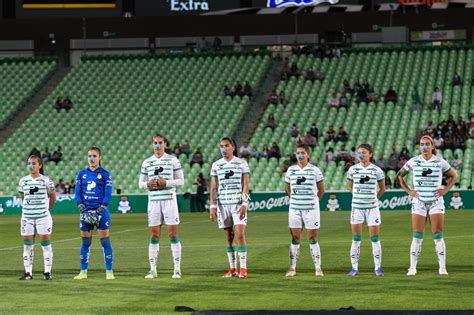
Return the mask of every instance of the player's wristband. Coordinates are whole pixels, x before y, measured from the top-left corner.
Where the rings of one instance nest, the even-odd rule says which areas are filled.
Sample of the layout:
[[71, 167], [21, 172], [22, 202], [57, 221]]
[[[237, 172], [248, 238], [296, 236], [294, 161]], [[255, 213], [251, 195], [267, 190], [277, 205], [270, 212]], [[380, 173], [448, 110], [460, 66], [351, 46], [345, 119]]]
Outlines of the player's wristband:
[[215, 204], [211, 204], [213, 205], [210, 205], [210, 209], [217, 209], [217, 206]]

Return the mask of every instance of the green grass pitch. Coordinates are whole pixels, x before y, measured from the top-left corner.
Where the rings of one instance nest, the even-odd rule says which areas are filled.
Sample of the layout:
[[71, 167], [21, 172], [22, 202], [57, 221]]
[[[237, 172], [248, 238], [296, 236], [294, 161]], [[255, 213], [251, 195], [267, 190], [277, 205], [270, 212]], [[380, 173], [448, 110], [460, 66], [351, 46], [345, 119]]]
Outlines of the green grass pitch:
[[437, 262], [430, 230], [426, 230], [417, 277], [405, 276], [409, 263], [409, 250], [411, 239], [410, 211], [382, 211], [383, 224], [381, 234], [385, 278], [376, 278], [373, 273], [370, 241], [365, 228], [361, 247], [360, 276], [351, 279], [345, 275], [350, 266], [349, 255], [351, 236], [348, 212], [323, 213], [319, 239], [322, 253], [323, 278], [315, 278], [307, 241], [302, 242], [296, 278], [284, 278], [288, 263], [288, 247], [290, 239], [287, 227], [287, 213], [250, 213], [247, 234], [249, 279], [224, 279], [220, 277], [228, 268], [223, 232], [209, 222], [207, 213], [182, 214], [181, 237], [183, 249], [182, 264], [183, 279], [171, 279], [172, 265], [169, 241], [164, 232], [161, 238], [157, 280], [145, 280], [144, 276], [148, 270], [148, 237], [145, 214], [112, 215], [111, 239], [114, 250], [115, 281], [106, 281], [101, 247], [98, 238], [94, 237], [90, 262], [89, 279], [82, 281], [71, 280], [79, 269], [79, 251], [80, 245], [78, 216], [58, 215], [54, 217], [53, 249], [54, 253], [53, 282], [42, 281], [42, 252], [37, 239], [35, 249], [34, 281], [25, 282], [16, 280], [23, 273], [22, 256], [22, 243], [19, 233], [19, 216], [0, 216], [0, 313], [88, 313], [147, 312], [172, 313], [175, 305], [186, 305], [199, 310], [214, 309], [334, 309], [351, 306], [360, 309], [474, 309], [474, 211], [460, 211], [448, 210], [446, 217], [445, 237], [447, 248], [447, 264], [449, 276], [439, 276]]

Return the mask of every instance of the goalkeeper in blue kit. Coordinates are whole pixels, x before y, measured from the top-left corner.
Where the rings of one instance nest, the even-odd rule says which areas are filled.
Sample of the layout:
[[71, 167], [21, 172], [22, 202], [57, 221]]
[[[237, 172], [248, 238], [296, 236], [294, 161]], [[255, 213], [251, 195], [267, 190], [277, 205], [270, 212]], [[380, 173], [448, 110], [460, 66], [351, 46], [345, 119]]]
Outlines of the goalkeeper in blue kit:
[[76, 177], [75, 197], [77, 205], [80, 211], [80, 232], [82, 240], [82, 244], [80, 254], [81, 272], [73, 279], [78, 280], [87, 279], [87, 274], [90, 251], [90, 247], [92, 242], [92, 232], [96, 227], [98, 232], [103, 249], [106, 268], [106, 279], [111, 280], [115, 279], [113, 274], [112, 267], [113, 259], [112, 248], [109, 236], [110, 222], [110, 215], [108, 211], [108, 207], [112, 193], [112, 179], [109, 173], [101, 167], [101, 153], [100, 149], [96, 147], [92, 147], [88, 152], [88, 168], [80, 171]]

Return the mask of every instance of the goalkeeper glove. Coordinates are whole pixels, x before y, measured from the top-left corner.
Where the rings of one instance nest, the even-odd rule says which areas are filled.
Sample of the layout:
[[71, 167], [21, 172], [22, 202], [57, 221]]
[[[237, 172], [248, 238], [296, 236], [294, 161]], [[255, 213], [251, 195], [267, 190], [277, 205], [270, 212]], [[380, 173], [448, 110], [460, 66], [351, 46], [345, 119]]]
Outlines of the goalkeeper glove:
[[89, 211], [84, 211], [81, 215], [83, 220], [87, 223], [91, 225], [97, 225], [98, 215], [96, 211], [97, 210], [87, 210]]
[[77, 206], [81, 213], [82, 212], [85, 210], [85, 205], [83, 204], [78, 204]]

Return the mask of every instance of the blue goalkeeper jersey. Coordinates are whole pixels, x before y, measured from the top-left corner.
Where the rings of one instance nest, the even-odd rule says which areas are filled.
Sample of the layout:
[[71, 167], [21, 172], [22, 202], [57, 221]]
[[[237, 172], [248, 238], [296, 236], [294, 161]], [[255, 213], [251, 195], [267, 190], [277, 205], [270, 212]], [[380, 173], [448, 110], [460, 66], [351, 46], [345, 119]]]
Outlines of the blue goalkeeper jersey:
[[93, 171], [88, 168], [79, 172], [76, 179], [75, 194], [76, 203], [85, 205], [86, 209], [96, 209], [103, 205], [108, 207], [111, 197], [113, 188], [112, 187], [112, 179], [108, 171], [100, 167], [97, 170]]

